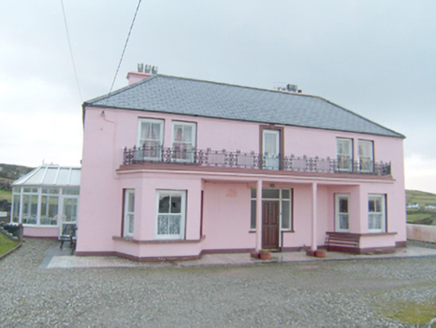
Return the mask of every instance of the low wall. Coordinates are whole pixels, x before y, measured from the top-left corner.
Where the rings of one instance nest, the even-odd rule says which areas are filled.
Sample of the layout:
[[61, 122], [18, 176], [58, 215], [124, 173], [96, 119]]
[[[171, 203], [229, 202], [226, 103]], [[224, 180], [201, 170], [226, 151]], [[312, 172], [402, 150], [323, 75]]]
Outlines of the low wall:
[[436, 226], [423, 225], [411, 224], [407, 224], [407, 238], [409, 239], [428, 242], [436, 243]]

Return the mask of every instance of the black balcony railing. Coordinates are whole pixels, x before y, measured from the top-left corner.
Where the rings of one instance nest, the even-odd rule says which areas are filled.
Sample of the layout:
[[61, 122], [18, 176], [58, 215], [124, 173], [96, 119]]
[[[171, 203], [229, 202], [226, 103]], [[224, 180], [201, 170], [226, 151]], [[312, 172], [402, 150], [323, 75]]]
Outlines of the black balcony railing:
[[132, 149], [124, 148], [124, 165], [129, 165], [141, 163], [155, 163], [178, 164], [190, 165], [204, 167], [258, 169], [264, 169], [303, 172], [322, 173], [344, 173], [370, 175], [387, 176], [391, 175], [391, 164], [382, 162], [376, 163], [369, 161], [363, 162], [340, 159], [323, 158], [291, 155], [282, 157], [265, 155], [261, 157], [258, 153], [252, 152], [231, 151], [223, 150], [201, 150], [188, 147], [167, 148], [159, 147], [138, 147], [134, 146]]

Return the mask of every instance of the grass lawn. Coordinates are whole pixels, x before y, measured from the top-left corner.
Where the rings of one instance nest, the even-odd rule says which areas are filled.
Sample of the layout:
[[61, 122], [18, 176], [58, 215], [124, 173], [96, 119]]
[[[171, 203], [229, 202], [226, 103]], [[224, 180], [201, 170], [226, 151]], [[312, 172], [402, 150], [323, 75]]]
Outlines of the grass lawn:
[[[428, 327], [427, 325], [432, 319], [436, 317], [436, 299], [431, 301], [422, 303], [416, 303], [411, 301], [405, 302], [396, 302], [392, 304], [390, 309], [388, 311], [391, 313], [386, 313], [388, 317], [393, 318], [408, 326], [419, 327]], [[431, 326], [436, 328], [436, 323]]]
[[4, 199], [4, 198], [8, 200], [8, 202], [12, 202], [11, 201], [12, 192], [3, 190], [0, 190], [0, 200]]
[[15, 247], [20, 243], [12, 240], [7, 237], [1, 233], [0, 234], [0, 256], [4, 254], [9, 251]]
[[407, 214], [407, 222], [410, 223], [419, 220], [432, 217], [430, 213], [415, 213], [413, 214]]

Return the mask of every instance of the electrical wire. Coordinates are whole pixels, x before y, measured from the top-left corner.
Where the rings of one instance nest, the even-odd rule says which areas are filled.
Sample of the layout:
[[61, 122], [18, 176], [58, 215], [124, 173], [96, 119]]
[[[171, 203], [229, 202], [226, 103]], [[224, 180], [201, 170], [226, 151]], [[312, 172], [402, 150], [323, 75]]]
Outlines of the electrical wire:
[[108, 94], [109, 95], [110, 95], [113, 89], [114, 84], [116, 79], [122, 62], [127, 46], [132, 30], [134, 25], [139, 8], [142, 0], [139, 0], [130, 28], [127, 36], [123, 51], [122, 52], [120, 60], [117, 68], [115, 74], [110, 90]]
[[66, 33], [68, 42], [70, 55], [74, 72], [76, 82], [81, 101], [82, 102], [83, 102], [83, 98], [82, 95], [79, 81], [77, 72], [72, 48], [70, 39], [68, 26], [66, 16], [64, 7], [63, 0], [60, 0], [61, 4], [62, 10], [65, 26]]

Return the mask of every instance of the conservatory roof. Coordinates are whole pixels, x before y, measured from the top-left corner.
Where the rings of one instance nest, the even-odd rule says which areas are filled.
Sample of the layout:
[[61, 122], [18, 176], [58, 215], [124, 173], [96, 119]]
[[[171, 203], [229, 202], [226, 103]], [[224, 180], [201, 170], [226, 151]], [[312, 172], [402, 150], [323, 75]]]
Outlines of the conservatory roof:
[[81, 167], [64, 167], [56, 165], [42, 165], [12, 183], [12, 186], [38, 186], [61, 187], [80, 187]]

